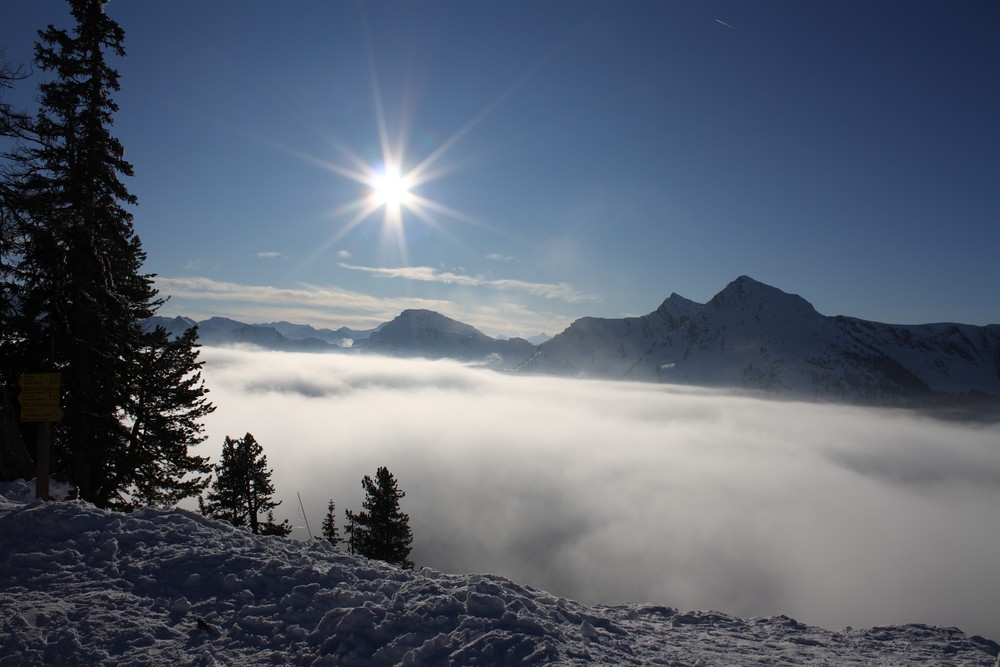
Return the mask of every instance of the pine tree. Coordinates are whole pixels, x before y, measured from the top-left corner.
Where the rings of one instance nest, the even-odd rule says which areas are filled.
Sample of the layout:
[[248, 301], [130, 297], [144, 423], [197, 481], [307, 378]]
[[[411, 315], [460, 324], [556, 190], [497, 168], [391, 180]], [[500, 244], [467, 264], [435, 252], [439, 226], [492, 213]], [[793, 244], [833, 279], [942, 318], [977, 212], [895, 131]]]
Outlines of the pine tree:
[[322, 524], [322, 536], [332, 545], [336, 547], [340, 541], [339, 533], [336, 524], [335, 513], [336, 507], [334, 501], [330, 499], [328, 505], [328, 509]]
[[413, 568], [413, 563], [408, 558], [411, 549], [412, 537], [408, 515], [400, 511], [399, 501], [406, 493], [399, 489], [393, 475], [384, 466], [377, 469], [376, 481], [366, 474], [361, 483], [367, 494], [362, 506], [366, 511], [354, 513], [347, 509], [349, 541], [352, 551], [367, 557], [398, 565], [405, 568]]
[[[206, 499], [199, 498], [199, 505], [203, 514], [228, 521], [235, 526], [248, 528], [255, 534], [286, 536], [292, 531], [287, 519], [280, 524], [274, 522], [273, 509], [281, 504], [272, 500], [275, 489], [271, 481], [272, 472], [267, 466], [267, 460], [262, 447], [248, 432], [243, 438], [235, 439], [225, 436], [220, 462], [214, 467], [216, 478]], [[260, 517], [263, 512], [266, 517], [262, 522]]]
[[269, 535], [281, 537], [286, 537], [291, 533], [292, 527], [286, 519], [280, 524], [275, 522], [272, 510], [268, 510], [266, 516], [266, 520], [257, 524], [257, 530], [260, 535]]
[[210, 476], [201, 477], [212, 470], [207, 458], [189, 454], [188, 447], [204, 441], [200, 420], [216, 409], [207, 399], [200, 371], [204, 363], [197, 359], [197, 327], [192, 327], [178, 338], [172, 339], [164, 328], [158, 326], [144, 334], [145, 345], [141, 348], [134, 371], [135, 385], [126, 407], [127, 416], [131, 423], [125, 469], [129, 472], [129, 479], [121, 484], [120, 505], [126, 509], [141, 505], [170, 506], [185, 498], [200, 494], [209, 484]]
[[348, 535], [347, 540], [348, 552], [353, 555], [357, 553], [355, 546], [355, 532], [356, 524], [354, 518], [348, 510], [347, 512], [347, 523], [345, 527], [345, 534]]
[[[139, 405], [151, 405], [151, 386], [171, 394], [160, 399], [165, 404], [184, 395], [139, 372], [151, 357], [170, 355], [164, 342], [148, 335], [141, 325], [161, 304], [150, 276], [140, 270], [146, 257], [127, 209], [137, 203], [120, 178], [132, 175], [132, 167], [124, 158], [124, 146], [109, 132], [117, 106], [111, 94], [119, 89], [119, 74], [107, 63], [106, 54], [124, 57], [123, 30], [104, 13], [105, 0], [68, 0], [76, 25], [72, 32], [51, 26], [40, 32], [34, 55], [37, 69], [51, 77], [39, 86], [39, 111], [32, 120], [16, 123], [17, 147], [6, 153], [0, 196], [5, 234], [0, 249], [0, 276], [6, 300], [0, 306], [5, 322], [0, 341], [0, 373], [10, 395], [14, 395], [20, 373], [60, 371], [64, 420], [56, 426], [52, 454], [53, 469], [67, 472], [82, 498], [103, 507], [132, 507], [140, 501], [167, 502], [198, 492], [198, 483], [185, 484], [185, 476], [204, 472], [204, 459], [187, 455], [187, 446], [198, 442], [200, 429], [196, 422], [206, 403], [176, 413], [183, 424], [173, 429], [175, 436], [194, 436], [183, 443], [175, 439], [169, 446], [161, 435], [167, 430], [140, 419], [140, 434], [133, 431]], [[190, 365], [179, 375], [197, 375], [196, 355], [172, 355]], [[21, 432], [32, 451], [36, 435], [31, 427]], [[157, 473], [169, 477], [161, 486], [150, 478]], [[169, 420], [170, 409], [160, 415]]]

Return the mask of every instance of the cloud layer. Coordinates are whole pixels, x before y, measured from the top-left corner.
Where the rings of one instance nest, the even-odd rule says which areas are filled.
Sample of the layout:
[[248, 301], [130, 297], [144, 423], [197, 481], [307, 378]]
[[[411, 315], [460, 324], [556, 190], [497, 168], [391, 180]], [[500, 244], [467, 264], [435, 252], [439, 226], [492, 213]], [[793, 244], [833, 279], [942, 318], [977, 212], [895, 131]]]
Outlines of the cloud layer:
[[386, 464], [399, 480], [415, 536], [412, 558], [418, 564], [449, 572], [493, 572], [584, 602], [650, 601], [686, 609], [711, 608], [743, 616], [785, 613], [805, 622], [832, 628], [913, 622], [953, 625], [988, 636], [997, 635], [1000, 577], [995, 576], [1000, 535], [1000, 427], [940, 422], [899, 412], [759, 400], [685, 388], [503, 375], [450, 363], [342, 355], [306, 355], [205, 348], [206, 378], [219, 409], [210, 418], [204, 453], [217, 454], [224, 436], [252, 432], [265, 447], [285, 515], [302, 527], [295, 493], [302, 495], [313, 532], [317, 531], [328, 499], [335, 499], [341, 521], [344, 508], [361, 509], [361, 477]]
[[[524, 281], [515, 279], [500, 279], [472, 276], [427, 266], [415, 266], [392, 268], [369, 267], [338, 263], [339, 268], [362, 272], [385, 278], [397, 278], [421, 282], [432, 282], [473, 287], [489, 287], [494, 289], [520, 291], [548, 299], [562, 300], [571, 303], [578, 303], [598, 301], [600, 297], [580, 292], [565, 282], [555, 284]], [[490, 259], [500, 259], [500, 256], [491, 255]]]

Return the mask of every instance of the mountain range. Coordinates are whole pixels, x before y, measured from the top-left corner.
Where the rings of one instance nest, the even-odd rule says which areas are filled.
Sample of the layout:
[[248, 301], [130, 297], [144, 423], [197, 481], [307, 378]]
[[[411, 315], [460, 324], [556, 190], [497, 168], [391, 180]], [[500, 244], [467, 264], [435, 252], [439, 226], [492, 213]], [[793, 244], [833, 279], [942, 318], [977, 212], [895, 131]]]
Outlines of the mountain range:
[[201, 341], [206, 345], [251, 344], [271, 349], [310, 351], [349, 351], [434, 358], [451, 358], [515, 372], [592, 378], [636, 380], [747, 390], [784, 398], [837, 401], [892, 406], [974, 404], [1000, 406], [1000, 324], [982, 326], [948, 323], [913, 325], [887, 324], [843, 316], [823, 316], [802, 298], [741, 275], [703, 305], [673, 293], [648, 315], [615, 319], [587, 317], [576, 320], [566, 330], [538, 345], [523, 339], [494, 339], [472, 327], [430, 310], [409, 310], [372, 330], [321, 329], [284, 322], [248, 324], [218, 317], [198, 322], [185, 318], [151, 318], [150, 326], [159, 324], [175, 335], [197, 323]]

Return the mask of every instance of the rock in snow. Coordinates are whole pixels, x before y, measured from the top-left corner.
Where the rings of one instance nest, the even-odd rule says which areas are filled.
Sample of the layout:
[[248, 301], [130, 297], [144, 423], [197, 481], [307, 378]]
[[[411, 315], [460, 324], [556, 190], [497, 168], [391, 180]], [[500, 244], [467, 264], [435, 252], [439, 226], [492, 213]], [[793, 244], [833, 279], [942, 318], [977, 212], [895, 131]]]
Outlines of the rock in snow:
[[903, 665], [995, 665], [999, 644], [955, 629], [916, 625], [835, 631], [807, 626], [787, 617], [741, 619], [715, 612], [685, 612], [654, 605], [586, 606], [492, 575], [449, 575], [426, 569], [412, 572], [339, 552], [324, 541], [302, 542], [260, 537], [182, 509], [145, 509], [129, 515], [103, 511], [79, 501], [45, 503], [28, 499], [30, 487], [23, 483], [0, 485], [0, 618], [3, 624], [0, 660], [1, 665], [259, 665], [735, 665], [742, 664]]

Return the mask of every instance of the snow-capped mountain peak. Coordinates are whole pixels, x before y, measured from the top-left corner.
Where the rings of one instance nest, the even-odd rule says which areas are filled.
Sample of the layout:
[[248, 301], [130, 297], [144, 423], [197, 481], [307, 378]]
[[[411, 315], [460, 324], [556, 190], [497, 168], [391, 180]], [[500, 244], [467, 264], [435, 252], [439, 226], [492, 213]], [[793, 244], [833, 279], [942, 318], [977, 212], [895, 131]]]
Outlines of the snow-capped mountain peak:
[[670, 330], [675, 328], [695, 315], [696, 315], [704, 305], [688, 299], [674, 292], [654, 311], [661, 316]]
[[623, 378], [764, 391], [777, 395], [887, 405], [997, 402], [1000, 398], [1000, 326], [942, 325], [904, 326], [822, 315], [806, 300], [743, 275], [731, 282], [703, 306], [673, 293], [654, 313], [636, 318], [610, 319], [583, 318], [546, 343], [522, 367], [523, 371], [607, 378]]
[[797, 317], [809, 318], [818, 315], [813, 306], [799, 295], [787, 293], [781, 290], [757, 281], [744, 275], [731, 282], [705, 305], [707, 309], [737, 313], [755, 312], [757, 313], [768, 312], [773, 318], [780, 315], [784, 318]]

